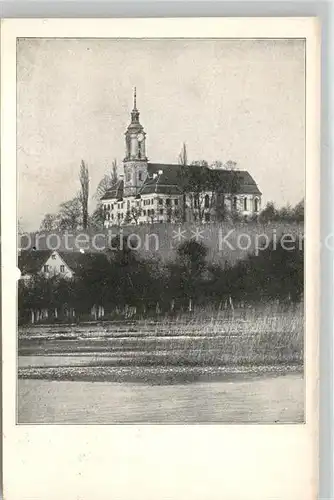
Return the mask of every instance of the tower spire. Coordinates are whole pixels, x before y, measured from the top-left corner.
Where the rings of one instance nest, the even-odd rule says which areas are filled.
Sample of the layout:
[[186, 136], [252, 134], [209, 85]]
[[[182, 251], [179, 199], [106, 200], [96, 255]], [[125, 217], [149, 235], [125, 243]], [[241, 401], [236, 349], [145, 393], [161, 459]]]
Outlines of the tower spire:
[[134, 87], [134, 105], [133, 109], [131, 113], [131, 123], [139, 123], [139, 112], [137, 108], [137, 98], [136, 87]]

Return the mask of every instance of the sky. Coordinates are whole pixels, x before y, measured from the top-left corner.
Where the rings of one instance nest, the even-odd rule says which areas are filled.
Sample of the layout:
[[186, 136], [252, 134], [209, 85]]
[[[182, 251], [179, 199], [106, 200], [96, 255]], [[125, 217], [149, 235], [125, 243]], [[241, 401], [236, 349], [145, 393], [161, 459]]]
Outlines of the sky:
[[18, 177], [18, 217], [23, 231], [37, 230], [45, 214], [57, 212], [59, 204], [74, 197], [79, 189], [79, 169], [82, 158], [88, 165], [90, 177], [90, 210], [95, 206], [94, 194], [98, 182], [111, 168], [113, 159], [117, 160], [121, 172], [125, 149], [124, 133], [130, 121], [130, 113], [133, 106], [133, 88], [137, 87], [137, 106], [140, 112], [140, 120], [147, 134], [146, 145], [149, 160], [158, 163], [176, 163], [183, 143], [187, 145], [189, 161], [236, 161], [238, 169], [250, 171], [263, 194], [263, 204], [272, 200], [279, 206], [298, 203], [304, 196], [305, 174], [305, 49], [303, 40], [218, 40], [174, 39], [34, 39], [19, 39], [17, 47], [17, 155]]

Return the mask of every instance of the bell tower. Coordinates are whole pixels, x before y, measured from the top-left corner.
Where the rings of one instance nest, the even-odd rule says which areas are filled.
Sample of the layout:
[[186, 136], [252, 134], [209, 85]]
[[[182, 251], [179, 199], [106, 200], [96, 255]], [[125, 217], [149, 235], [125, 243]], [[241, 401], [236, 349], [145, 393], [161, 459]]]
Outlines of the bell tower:
[[136, 87], [134, 90], [134, 102], [133, 109], [131, 113], [131, 122], [125, 133], [125, 157], [123, 162], [124, 164], [124, 197], [137, 195], [145, 180], [147, 175], [147, 162], [148, 160], [146, 156], [146, 135], [142, 126], [139, 120], [139, 112], [137, 108], [137, 102]]

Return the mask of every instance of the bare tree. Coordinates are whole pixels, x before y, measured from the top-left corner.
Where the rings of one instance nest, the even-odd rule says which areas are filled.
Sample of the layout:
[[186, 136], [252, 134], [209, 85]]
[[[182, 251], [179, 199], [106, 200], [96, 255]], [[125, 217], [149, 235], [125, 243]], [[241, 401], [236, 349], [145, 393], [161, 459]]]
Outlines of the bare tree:
[[82, 209], [82, 221], [83, 229], [86, 230], [88, 226], [88, 209], [89, 187], [89, 175], [88, 168], [83, 159], [81, 162], [79, 178], [81, 187], [79, 198], [81, 203]]
[[180, 168], [178, 174], [178, 181], [182, 194], [182, 221], [186, 223], [187, 195], [187, 190], [188, 168], [188, 159], [187, 148], [185, 143], [183, 143], [181, 151], [179, 155], [178, 161]]
[[117, 161], [115, 158], [112, 163], [111, 181], [111, 185], [113, 185], [117, 183], [118, 181], [118, 170]]
[[187, 148], [185, 143], [183, 143], [181, 151], [179, 155], [178, 161], [179, 165], [185, 166], [188, 165], [187, 152]]
[[102, 196], [118, 182], [118, 167], [116, 159], [114, 159], [112, 163], [112, 168], [110, 172], [106, 173], [100, 181], [97, 187], [95, 192], [94, 197], [99, 202], [102, 197]]

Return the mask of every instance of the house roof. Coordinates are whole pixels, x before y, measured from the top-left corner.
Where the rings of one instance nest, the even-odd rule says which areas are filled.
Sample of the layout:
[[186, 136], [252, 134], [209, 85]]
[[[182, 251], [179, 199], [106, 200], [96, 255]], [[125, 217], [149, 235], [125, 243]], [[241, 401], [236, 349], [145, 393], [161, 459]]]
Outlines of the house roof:
[[[249, 194], [262, 195], [255, 181], [248, 171], [217, 169], [213, 169], [203, 166], [190, 166], [186, 168], [195, 168], [202, 176], [204, 174], [203, 180], [209, 180], [217, 187], [217, 191], [224, 194]], [[181, 194], [182, 174], [182, 166], [175, 164], [170, 164], [148, 163], [147, 168], [148, 175], [144, 183], [139, 192], [142, 195], [155, 193], [158, 194]], [[122, 199], [124, 191], [124, 181], [121, 180], [101, 198], [102, 200], [111, 199]]]
[[[90, 266], [93, 262], [97, 262], [101, 264], [105, 263], [107, 258], [105, 254], [101, 252], [91, 253], [93, 252], [82, 253], [78, 251], [57, 251], [56, 251], [69, 268], [74, 273]], [[37, 274], [50, 257], [54, 250], [22, 250], [18, 258], [18, 265], [22, 275], [33, 274]]]
[[102, 252], [88, 252], [84, 253], [80, 252], [60, 251], [59, 254], [64, 261], [73, 272], [76, 273], [80, 270], [87, 268], [93, 263], [98, 263], [102, 265], [106, 263], [107, 259], [106, 255]]
[[21, 272], [21, 275], [34, 274], [38, 273], [41, 269], [52, 253], [52, 250], [22, 250], [18, 257], [18, 266]]

